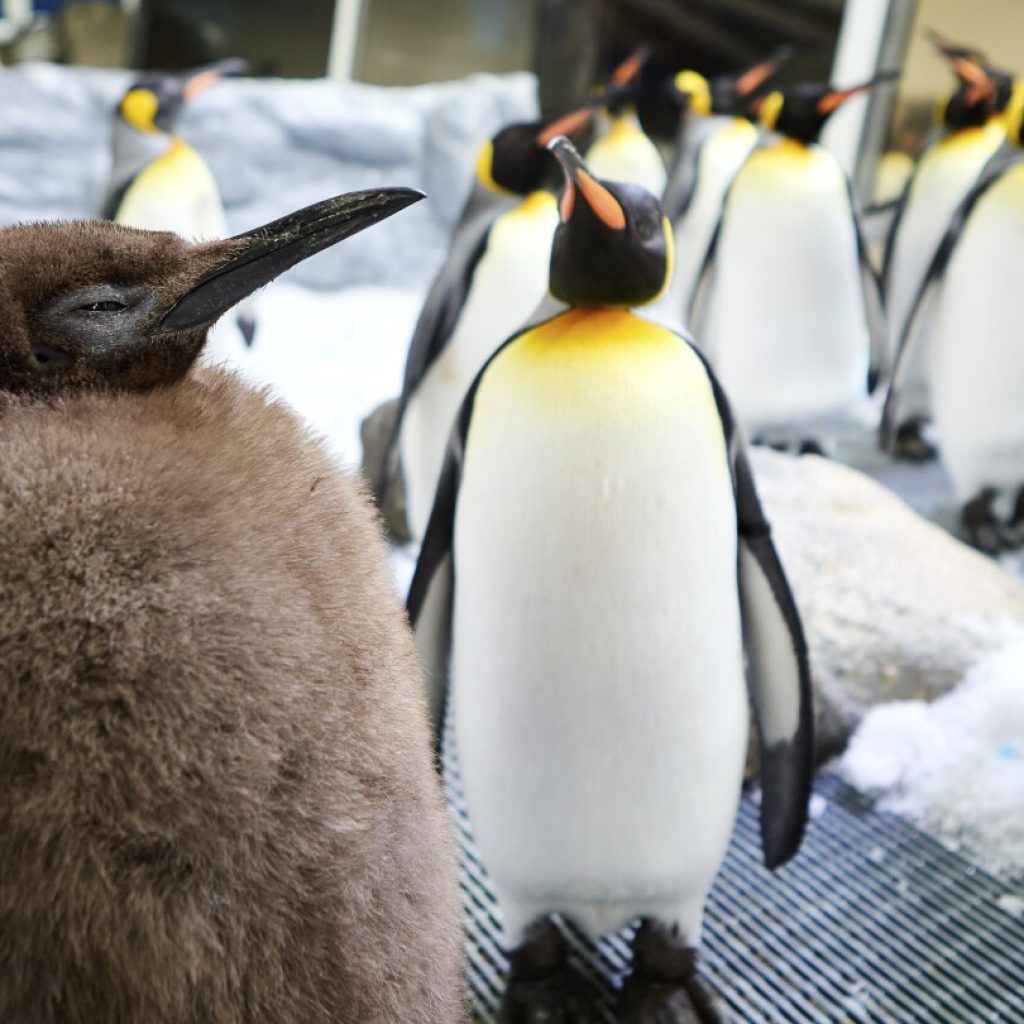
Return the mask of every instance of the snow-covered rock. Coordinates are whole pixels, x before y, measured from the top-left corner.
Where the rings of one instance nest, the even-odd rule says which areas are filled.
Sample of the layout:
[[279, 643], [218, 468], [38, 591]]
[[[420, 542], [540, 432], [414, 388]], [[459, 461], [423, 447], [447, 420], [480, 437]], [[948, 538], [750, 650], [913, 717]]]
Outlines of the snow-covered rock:
[[[184, 109], [177, 128], [208, 162], [222, 192], [230, 231], [237, 233], [329, 196], [350, 190], [391, 185], [417, 186], [427, 192], [428, 200], [288, 272], [291, 282], [332, 289], [353, 284], [426, 286], [446, 252], [449, 230], [469, 189], [478, 144], [510, 121], [531, 119], [537, 114], [536, 79], [531, 73], [504, 75], [477, 74], [460, 81], [401, 88], [323, 80], [225, 79]], [[111, 160], [111, 135], [115, 104], [133, 77], [131, 73], [43, 64], [26, 64], [0, 70], [0, 224], [29, 220], [98, 216], [106, 193]]]
[[[880, 798], [880, 807], [912, 818], [952, 848], [962, 847], [991, 871], [1024, 880], [1024, 641], [982, 658], [953, 692], [931, 704], [906, 700], [871, 709], [859, 726], [841, 762], [841, 773], [856, 787]], [[1024, 899], [1007, 897], [1007, 912], [1024, 913]]]
[[981, 655], [997, 650], [1024, 631], [1024, 583], [909, 509], [898, 497], [863, 474], [831, 461], [811, 456], [796, 458], [765, 449], [754, 449], [752, 461], [760, 492], [802, 616], [809, 643], [815, 687], [819, 753], [824, 757], [840, 750], [863, 715], [873, 706], [896, 700], [931, 700], [952, 690]]

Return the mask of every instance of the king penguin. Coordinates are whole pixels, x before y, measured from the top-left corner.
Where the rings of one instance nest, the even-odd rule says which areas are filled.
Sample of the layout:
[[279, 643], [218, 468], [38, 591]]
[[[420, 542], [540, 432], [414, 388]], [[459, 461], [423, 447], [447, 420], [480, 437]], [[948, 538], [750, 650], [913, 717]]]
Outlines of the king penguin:
[[466, 800], [477, 841], [502, 909], [512, 962], [502, 1021], [595, 1020], [547, 914], [559, 911], [595, 937], [639, 918], [632, 975], [621, 994], [618, 1021], [628, 1024], [690, 1021], [691, 1000], [706, 1021], [717, 1019], [694, 970], [704, 901], [724, 856], [736, 813], [747, 746], [748, 684], [762, 746], [762, 832], [766, 864], [773, 868], [794, 855], [804, 830], [812, 773], [812, 716], [808, 662], [800, 620], [759, 502], [741, 436], [709, 365], [686, 339], [631, 312], [664, 289], [671, 271], [672, 232], [655, 198], [636, 186], [600, 181], [591, 174], [565, 138], [551, 143], [566, 176], [550, 264], [550, 288], [569, 309], [510, 338], [487, 363], [461, 406], [407, 604], [432, 685], [430, 701], [438, 724], [445, 717], [446, 689]]
[[594, 90], [605, 103], [596, 118], [597, 136], [587, 151], [586, 160], [593, 173], [602, 178], [639, 185], [656, 196], [661, 196], [667, 182], [667, 172], [664, 160], [658, 148], [642, 128], [634, 102], [639, 88], [641, 70], [649, 55], [648, 47], [640, 47], [614, 69], [607, 82]]
[[[546, 268], [557, 220], [556, 200], [548, 185], [558, 170], [543, 143], [558, 134], [577, 132], [589, 122], [595, 109], [590, 105], [547, 123], [511, 124], [482, 145], [476, 163], [476, 185], [452, 243], [449, 256], [430, 289], [410, 343], [395, 423], [384, 464], [384, 477], [390, 473], [396, 452], [404, 484], [408, 525], [413, 538], [423, 537], [441, 467], [448, 435], [462, 399], [482, 365], [506, 337], [521, 326], [544, 299], [547, 289]], [[510, 207], [496, 207], [478, 202], [482, 190], [519, 199]], [[378, 480], [378, 495], [385, 495], [388, 480]]]
[[1013, 151], [992, 162], [956, 210], [924, 276], [902, 334], [883, 417], [883, 444], [891, 448], [905, 419], [903, 408], [908, 371], [917, 365], [915, 346], [925, 345], [925, 336], [916, 326], [920, 319], [930, 324], [925, 364], [941, 458], [961, 504], [962, 529], [969, 542], [990, 553], [1024, 544], [1024, 328], [1015, 301], [1024, 253], [1024, 92], [1017, 89], [1006, 112], [1005, 125]]
[[[229, 234], [219, 188], [206, 162], [175, 130], [177, 120], [187, 102], [192, 101], [225, 76], [245, 73], [246, 61], [234, 58], [184, 72], [149, 72], [132, 84], [119, 102], [114, 126], [112, 171], [103, 216], [126, 226], [174, 232], [189, 240], [208, 240], [225, 237]], [[253, 343], [256, 327], [251, 300], [245, 301], [234, 314], [234, 325], [227, 319], [218, 325], [203, 356], [206, 361], [231, 363], [244, 360], [245, 350]]]
[[[903, 191], [886, 245], [882, 274], [888, 317], [888, 361], [891, 367], [912, 305], [933, 255], [957, 207], [1007, 140], [1002, 116], [1009, 99], [1011, 76], [990, 72], [968, 48], [952, 46], [932, 34], [932, 41], [939, 53], [949, 61], [960, 85], [943, 107], [942, 132], [925, 149]], [[921, 433], [931, 414], [927, 386], [927, 338], [931, 327], [920, 317], [915, 328], [923, 333], [920, 344], [915, 344], [913, 362], [903, 368], [901, 416], [892, 450], [897, 457], [918, 460], [934, 457], [934, 449]]]
[[662, 204], [675, 232], [675, 265], [671, 287], [672, 301], [680, 316], [688, 309], [694, 286], [721, 210], [723, 198], [737, 172], [758, 143], [761, 134], [752, 119], [750, 103], [794, 51], [785, 45], [754, 65], [733, 74], [716, 76], [710, 82], [693, 69], [677, 73], [672, 86], [681, 108], [680, 127], [674, 157]]
[[726, 196], [696, 288], [690, 318], [697, 340], [713, 363], [731, 397], [739, 420], [755, 440], [801, 442], [806, 450], [820, 450], [821, 433], [847, 414], [873, 388], [881, 361], [884, 329], [877, 278], [869, 263], [851, 186], [839, 161], [816, 141], [828, 117], [848, 98], [870, 87], [876, 81], [841, 90], [823, 83], [801, 82], [769, 94], [760, 104], [762, 126], [779, 136], [756, 150], [738, 172]]

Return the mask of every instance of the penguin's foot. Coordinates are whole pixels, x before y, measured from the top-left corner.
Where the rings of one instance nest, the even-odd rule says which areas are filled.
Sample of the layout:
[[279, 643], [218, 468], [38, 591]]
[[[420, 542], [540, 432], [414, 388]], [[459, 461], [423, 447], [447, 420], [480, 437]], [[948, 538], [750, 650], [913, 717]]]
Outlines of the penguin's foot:
[[922, 418], [914, 418], [903, 423], [898, 426], [892, 448], [892, 455], [898, 459], [915, 462], [925, 462], [935, 459], [938, 453], [937, 448], [925, 438], [923, 432], [927, 421]]
[[537, 921], [528, 929], [525, 942], [510, 953], [510, 974], [499, 1012], [499, 1024], [598, 1024], [602, 1019], [586, 982], [569, 964], [565, 941], [552, 922], [545, 918]]
[[778, 452], [799, 456], [810, 454], [828, 458], [830, 454], [821, 440], [817, 438], [787, 439], [765, 435], [755, 435], [751, 441], [752, 445], [769, 447]]
[[687, 946], [677, 930], [650, 919], [643, 919], [633, 942], [634, 959], [633, 969], [620, 994], [617, 1019], [622, 1024], [726, 1024], [729, 1017], [724, 1005], [700, 978], [696, 970], [697, 951]]
[[968, 543], [985, 553], [992, 555], [1024, 545], [1024, 489], [1019, 493], [1012, 518], [1008, 522], [1000, 519], [993, 506], [998, 493], [993, 487], [983, 489], [975, 498], [963, 505], [961, 512], [961, 523], [964, 537]]
[[809, 438], [801, 441], [798, 448], [797, 455], [814, 455], [826, 458], [830, 457], [828, 453], [821, 443], [821, 442], [814, 438]]

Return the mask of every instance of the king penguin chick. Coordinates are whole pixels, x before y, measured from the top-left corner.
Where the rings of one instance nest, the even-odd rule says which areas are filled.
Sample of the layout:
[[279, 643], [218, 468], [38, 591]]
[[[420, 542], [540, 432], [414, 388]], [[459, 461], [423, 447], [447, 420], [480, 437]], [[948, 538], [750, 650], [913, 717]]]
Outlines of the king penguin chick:
[[698, 341], [713, 363], [731, 397], [739, 420], [755, 440], [801, 442], [805, 450], [821, 450], [821, 434], [850, 412], [875, 384], [884, 341], [878, 281], [868, 261], [851, 187], [839, 160], [816, 143], [826, 119], [848, 98], [870, 87], [876, 81], [841, 90], [824, 83], [801, 82], [770, 94], [760, 103], [762, 125], [780, 137], [755, 151], [738, 172], [726, 196], [698, 282], [690, 319]]
[[596, 117], [597, 136], [587, 151], [586, 160], [593, 173], [602, 178], [639, 185], [656, 196], [661, 196], [667, 180], [665, 162], [657, 147], [644, 131], [638, 118], [635, 102], [640, 73], [649, 53], [647, 47], [641, 47], [615, 68], [606, 83], [594, 90], [603, 101], [603, 108]]
[[557, 220], [556, 202], [551, 189], [557, 169], [544, 144], [555, 135], [580, 131], [590, 120], [595, 109], [590, 105], [546, 123], [521, 123], [508, 126], [481, 147], [476, 166], [476, 185], [492, 192], [519, 197], [515, 205], [502, 211], [473, 205], [480, 212], [463, 220], [453, 240], [448, 258], [431, 287], [411, 338], [396, 417], [377, 490], [378, 498], [385, 496], [396, 459], [404, 487], [408, 527], [413, 538], [423, 538], [452, 423], [468, 387], [494, 350], [532, 315], [547, 293], [547, 264]]
[[[1010, 76], [991, 72], [964, 47], [954, 47], [933, 35], [932, 41], [958, 78], [959, 86], [943, 107], [942, 133], [926, 147], [902, 193], [885, 250], [882, 274], [888, 317], [887, 363], [894, 364], [900, 337], [906, 328], [909, 312], [936, 249], [958, 205], [982, 175], [984, 169], [1007, 142], [1003, 116], [1012, 83]], [[921, 433], [931, 414], [927, 385], [927, 338], [931, 326], [920, 317], [915, 328], [923, 333], [919, 343], [915, 341], [913, 362], [903, 367], [901, 414], [905, 419], [897, 426], [891, 452], [898, 457], [922, 461], [935, 456], [935, 450]]]
[[702, 266], [729, 185], [758, 142], [761, 133], [753, 122], [750, 104], [794, 51], [786, 45], [757, 63], [734, 74], [717, 76], [709, 82], [696, 71], [685, 70], [676, 75], [672, 85], [681, 109], [679, 135], [662, 205], [675, 230], [675, 265], [670, 291], [672, 305], [681, 319], [688, 310], [696, 278]]
[[0, 231], [0, 774], [0, 1020], [22, 1024], [313, 1024], [465, 1021], [456, 861], [431, 755], [416, 654], [386, 568], [384, 547], [364, 493], [287, 408], [216, 368], [190, 373], [212, 322], [238, 300], [300, 260], [422, 198], [410, 189], [379, 189], [326, 201], [236, 238], [202, 244], [98, 221], [17, 226]]
[[[992, 162], [955, 211], [908, 312], [883, 417], [882, 440], [891, 447], [903, 422], [907, 373], [919, 363], [914, 347], [928, 344], [925, 365], [942, 460], [961, 504], [962, 529], [969, 542], [990, 553], [1024, 544], [1024, 325], [1014, 303], [1024, 252], [1024, 91], [1017, 90], [1006, 113], [1006, 128], [1014, 152]], [[927, 337], [916, 325], [921, 319], [930, 325]]]
[[[187, 239], [202, 240], [227, 237], [228, 230], [219, 188], [205, 160], [174, 129], [184, 106], [196, 98], [226, 75], [241, 74], [248, 68], [244, 60], [230, 59], [185, 72], [148, 72], [127, 90], [118, 105], [114, 129], [114, 147], [111, 180], [103, 216], [125, 225], [159, 231], [173, 231]], [[253, 344], [257, 324], [249, 300], [239, 305], [231, 320], [220, 321], [204, 351], [204, 360], [232, 365], [244, 362], [245, 350]]]
[[717, 1018], [694, 968], [704, 901], [726, 851], [736, 812], [747, 745], [745, 642], [752, 700], [764, 751], [762, 829], [766, 864], [776, 867], [795, 853], [803, 832], [812, 773], [811, 696], [804, 635], [726, 398], [705, 361], [685, 338], [634, 314], [631, 308], [654, 299], [671, 274], [671, 229], [654, 197], [637, 186], [596, 180], [564, 138], [551, 143], [566, 175], [550, 266], [550, 291], [571, 308], [508, 339], [479, 374], [460, 411], [407, 603], [432, 684], [431, 703], [440, 726], [447, 687], [461, 776], [474, 833], [501, 906], [512, 957], [502, 1021], [589, 1021], [597, 1019], [547, 915], [557, 910], [594, 937], [642, 918], [617, 1019], [625, 1024], [687, 1021], [694, 1005], [705, 1021]]

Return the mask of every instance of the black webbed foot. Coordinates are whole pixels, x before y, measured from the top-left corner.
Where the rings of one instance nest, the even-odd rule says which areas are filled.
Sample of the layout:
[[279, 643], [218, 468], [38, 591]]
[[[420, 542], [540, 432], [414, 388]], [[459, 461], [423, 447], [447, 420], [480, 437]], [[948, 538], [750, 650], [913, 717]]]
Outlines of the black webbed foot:
[[725, 1024], [730, 1019], [722, 1003], [696, 972], [696, 950], [687, 946], [677, 930], [645, 918], [638, 930], [633, 942], [634, 958], [633, 969], [620, 994], [617, 1019], [622, 1024]]
[[549, 920], [542, 919], [531, 925], [524, 942], [510, 954], [510, 974], [500, 1009], [499, 1024], [598, 1024], [602, 1019], [587, 984], [568, 962], [568, 952], [563, 937]]
[[1015, 539], [1020, 530], [1011, 523], [1001, 523], [992, 506], [998, 492], [990, 487], [982, 490], [979, 494], [964, 505], [961, 511], [961, 523], [964, 536], [967, 542], [981, 551], [991, 555], [1018, 545], [1021, 541]]
[[814, 438], [807, 438], [800, 442], [797, 452], [798, 455], [813, 455], [828, 458], [829, 454], [823, 446], [820, 441]]
[[938, 453], [937, 448], [924, 438], [923, 431], [927, 421], [922, 418], [915, 418], [898, 425], [892, 449], [893, 456], [898, 459], [915, 462], [925, 462], [935, 459]]

